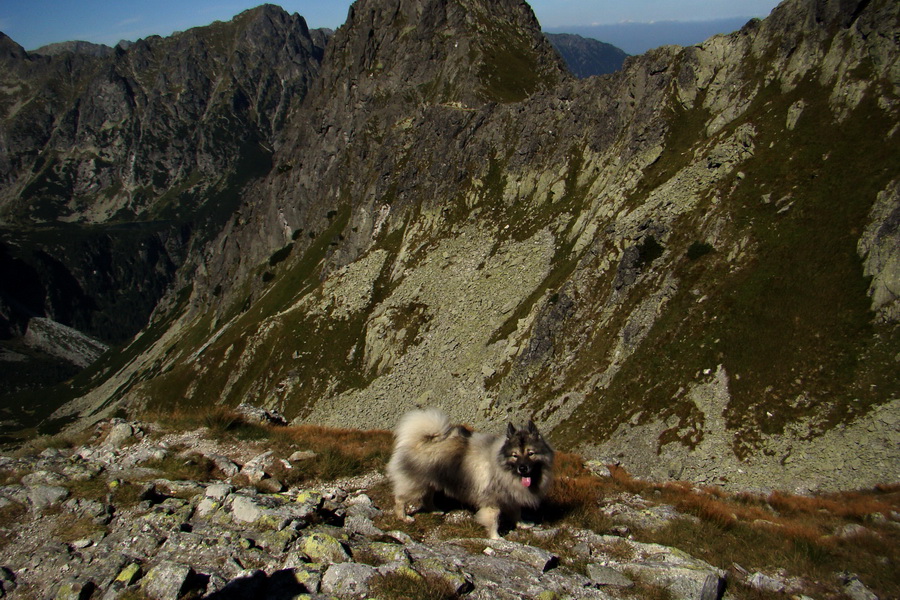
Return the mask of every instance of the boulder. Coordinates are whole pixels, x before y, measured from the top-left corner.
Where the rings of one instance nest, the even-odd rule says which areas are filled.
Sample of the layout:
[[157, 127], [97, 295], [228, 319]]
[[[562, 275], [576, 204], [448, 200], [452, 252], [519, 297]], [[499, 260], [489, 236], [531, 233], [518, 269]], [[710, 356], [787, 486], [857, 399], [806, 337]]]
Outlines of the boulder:
[[366, 595], [369, 590], [369, 582], [377, 573], [376, 569], [368, 565], [355, 563], [340, 563], [329, 566], [322, 577], [321, 586], [322, 593], [333, 594], [343, 597], [357, 597]]

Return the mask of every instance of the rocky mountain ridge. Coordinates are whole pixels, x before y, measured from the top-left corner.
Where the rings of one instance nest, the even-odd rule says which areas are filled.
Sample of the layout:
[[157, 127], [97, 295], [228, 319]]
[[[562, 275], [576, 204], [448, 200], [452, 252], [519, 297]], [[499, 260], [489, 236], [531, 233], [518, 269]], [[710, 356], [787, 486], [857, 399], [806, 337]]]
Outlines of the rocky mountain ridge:
[[193, 407], [248, 402], [279, 410], [298, 422], [390, 427], [402, 410], [420, 404], [439, 405], [456, 420], [483, 427], [511, 418], [535, 417], [557, 445], [621, 463], [645, 475], [691, 478], [735, 487], [809, 489], [857, 487], [898, 479], [897, 328], [897, 183], [898, 63], [896, 3], [788, 0], [767, 19], [690, 48], [666, 47], [629, 59], [617, 74], [578, 81], [565, 72], [526, 4], [512, 0], [488, 7], [482, 0], [360, 0], [329, 43], [307, 93], [271, 140], [268, 169], [242, 187], [239, 207], [206, 242], [187, 255], [150, 325], [135, 341], [68, 389], [77, 398], [55, 414], [56, 418], [93, 420], [167, 403]]
[[[4, 278], [29, 281], [25, 289], [4, 285], [2, 311], [5, 336], [22, 334], [24, 322], [33, 314], [44, 315], [114, 343], [122, 343], [141, 328], [182, 262], [206, 239], [215, 234], [239, 203], [237, 190], [250, 179], [267, 172], [273, 139], [285, 118], [302, 100], [318, 69], [328, 32], [310, 31], [301, 17], [267, 5], [238, 16], [234, 21], [191, 30], [164, 39], [157, 36], [98, 54], [74, 51], [28, 54], [5, 35], [0, 42], [5, 50], [1, 66], [6, 84], [0, 95], [0, 109], [4, 115], [0, 145], [0, 208]], [[85, 305], [52, 297], [57, 289], [67, 298], [85, 296]], [[130, 322], [101, 323], [118, 312], [128, 315]], [[139, 253], [139, 265], [129, 264], [129, 255]]]

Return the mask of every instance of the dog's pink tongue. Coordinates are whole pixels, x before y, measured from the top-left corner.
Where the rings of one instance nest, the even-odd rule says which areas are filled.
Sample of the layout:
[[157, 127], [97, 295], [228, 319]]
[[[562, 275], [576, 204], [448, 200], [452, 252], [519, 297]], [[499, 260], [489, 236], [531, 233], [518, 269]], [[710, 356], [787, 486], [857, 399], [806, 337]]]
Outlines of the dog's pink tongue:
[[530, 487], [532, 483], [532, 481], [531, 477], [522, 477], [521, 480], [522, 485], [526, 487]]

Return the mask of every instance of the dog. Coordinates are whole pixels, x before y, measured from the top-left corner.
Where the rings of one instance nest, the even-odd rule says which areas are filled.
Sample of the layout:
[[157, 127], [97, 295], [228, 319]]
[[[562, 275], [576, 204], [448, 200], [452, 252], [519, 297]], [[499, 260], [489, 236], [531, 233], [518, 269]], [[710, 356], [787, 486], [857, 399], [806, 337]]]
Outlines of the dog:
[[554, 451], [541, 435], [532, 421], [519, 430], [509, 423], [505, 437], [482, 433], [475, 433], [462, 426], [453, 426], [446, 415], [435, 409], [411, 411], [403, 416], [396, 427], [394, 448], [386, 471], [393, 487], [396, 517], [406, 522], [415, 521], [406, 510], [409, 504], [424, 510], [433, 510], [434, 492], [440, 492], [476, 509], [476, 521], [484, 527], [489, 538], [498, 540], [501, 515], [518, 524], [523, 508], [536, 509], [551, 485], [554, 459]]

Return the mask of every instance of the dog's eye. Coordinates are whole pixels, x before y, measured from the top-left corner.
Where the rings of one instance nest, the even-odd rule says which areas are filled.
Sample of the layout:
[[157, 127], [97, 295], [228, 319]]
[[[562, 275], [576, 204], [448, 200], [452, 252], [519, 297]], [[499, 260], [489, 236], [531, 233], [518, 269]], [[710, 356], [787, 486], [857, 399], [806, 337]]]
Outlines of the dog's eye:
[[520, 457], [519, 453], [514, 452], [511, 454], [512, 458], [517, 459]]
[[530, 457], [534, 456], [535, 452], [530, 450], [527, 452], [527, 456]]

